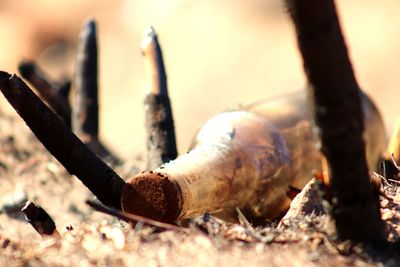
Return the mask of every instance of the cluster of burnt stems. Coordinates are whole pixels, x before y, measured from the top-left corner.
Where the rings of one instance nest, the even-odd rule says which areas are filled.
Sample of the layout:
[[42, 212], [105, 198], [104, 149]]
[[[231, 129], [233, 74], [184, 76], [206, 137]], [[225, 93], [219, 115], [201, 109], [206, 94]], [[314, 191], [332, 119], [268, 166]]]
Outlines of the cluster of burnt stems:
[[[101, 143], [99, 139], [98, 71], [98, 59], [96, 25], [94, 20], [89, 20], [84, 26], [81, 32], [77, 58], [77, 65], [73, 82], [74, 94], [70, 97], [71, 87], [71, 81], [60, 83], [51, 82], [33, 61], [25, 61], [20, 63], [19, 70], [23, 78], [30, 82], [39, 94], [40, 98], [16, 75], [11, 75], [5, 72], [0, 72], [2, 92], [15, 109], [50, 153], [60, 161], [70, 174], [79, 178], [98, 199], [104, 206], [92, 201], [88, 201], [89, 205], [96, 209], [129, 221], [142, 221], [155, 226], [168, 229], [179, 229], [178, 227], [149, 219], [144, 217], [132, 214], [125, 214], [121, 212], [121, 196], [125, 181], [110, 167], [103, 160], [115, 165], [121, 164], [121, 160]], [[153, 169], [165, 162], [172, 160], [177, 157], [177, 151], [172, 113], [167, 92], [165, 71], [161, 51], [156, 34], [153, 28], [149, 28], [143, 42], [142, 50], [146, 63], [149, 80], [149, 93], [145, 96], [146, 124], [148, 135], [148, 168]], [[27, 219], [40, 234], [51, 234], [56, 230], [55, 225], [51, 218], [41, 207], [29, 202], [22, 211], [26, 214]], [[72, 98], [74, 103], [69, 103]]]
[[[309, 93], [314, 101], [315, 118], [320, 134], [322, 149], [331, 169], [330, 190], [335, 199], [331, 209], [338, 236], [342, 239], [351, 239], [357, 241], [384, 241], [383, 224], [380, 217], [378, 195], [370, 186], [364, 146], [362, 138], [363, 126], [358, 84], [355, 79], [342, 34], [333, 0], [286, 0], [286, 6], [296, 30], [298, 43], [310, 89]], [[77, 65], [73, 82], [74, 94], [72, 105], [69, 101], [71, 81], [56, 87], [33, 62], [22, 62], [19, 67], [21, 75], [34, 86], [41, 98], [47, 102], [48, 106], [40, 100], [19, 77], [0, 71], [0, 88], [3, 94], [47, 149], [60, 161], [70, 174], [76, 175], [105, 206], [90, 202], [91, 206], [129, 221], [143, 221], [163, 228], [174, 229], [178, 227], [153, 221], [149, 219], [121, 212], [121, 195], [125, 184], [124, 180], [100, 158], [112, 158], [116, 163], [118, 159], [100, 141], [98, 135], [98, 106], [97, 47], [95, 22], [91, 20], [84, 27], [81, 34], [78, 52]], [[148, 169], [153, 169], [170, 160], [176, 158], [177, 152], [172, 114], [167, 91], [166, 76], [160, 48], [155, 31], [151, 28], [147, 33], [142, 47], [147, 69], [150, 89], [145, 99], [148, 159]], [[35, 214], [30, 221], [51, 220], [50, 216], [38, 216], [34, 205], [27, 205], [28, 215]], [[39, 225], [48, 225], [51, 229], [40, 230], [41, 233], [52, 233], [55, 229], [54, 223], [43, 223]], [[352, 162], [350, 169], [348, 162]]]

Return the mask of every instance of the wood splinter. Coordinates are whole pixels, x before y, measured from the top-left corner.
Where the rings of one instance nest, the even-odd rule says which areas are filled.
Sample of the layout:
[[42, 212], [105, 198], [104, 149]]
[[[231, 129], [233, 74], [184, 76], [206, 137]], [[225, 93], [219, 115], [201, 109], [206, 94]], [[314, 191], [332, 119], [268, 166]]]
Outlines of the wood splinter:
[[320, 181], [314, 177], [311, 181], [306, 184], [299, 194], [295, 197], [291, 203], [288, 211], [285, 215], [280, 221], [277, 227], [278, 229], [282, 227], [290, 225], [291, 221], [297, 222], [305, 220], [306, 216], [309, 216], [313, 214], [319, 216], [325, 213], [322, 204], [322, 199], [320, 189], [321, 185], [321, 181]]
[[125, 182], [105, 163], [98, 157], [78, 138], [69, 129], [32, 91], [16, 74], [12, 75], [6, 72], [0, 71], [0, 89], [4, 96], [17, 112], [40, 141], [47, 149], [66, 169], [71, 174], [76, 175], [97, 198], [105, 205], [121, 209], [120, 199]]
[[68, 99], [69, 94], [71, 86], [70, 80], [63, 84], [58, 88], [53, 85], [45, 75], [33, 61], [22, 61], [18, 67], [22, 77], [29, 81], [34, 87], [38, 92], [41, 97], [45, 100], [54, 111], [56, 113], [61, 117], [68, 127], [71, 127], [71, 108]]
[[99, 114], [98, 91], [98, 50], [97, 43], [96, 24], [94, 20], [89, 20], [83, 27], [80, 34], [80, 39], [79, 43], [75, 78], [74, 81], [74, 106], [72, 116], [72, 128], [75, 134], [93, 151], [101, 157], [107, 157], [112, 156], [110, 152], [99, 140]]
[[161, 50], [156, 33], [151, 26], [147, 31], [142, 42], [142, 52], [144, 57], [146, 81], [146, 90], [147, 94], [144, 101], [145, 111], [145, 122], [147, 133], [147, 165], [148, 169], [154, 169], [158, 167], [162, 164], [177, 158], [177, 151], [173, 117], [167, 87], [167, 79]]

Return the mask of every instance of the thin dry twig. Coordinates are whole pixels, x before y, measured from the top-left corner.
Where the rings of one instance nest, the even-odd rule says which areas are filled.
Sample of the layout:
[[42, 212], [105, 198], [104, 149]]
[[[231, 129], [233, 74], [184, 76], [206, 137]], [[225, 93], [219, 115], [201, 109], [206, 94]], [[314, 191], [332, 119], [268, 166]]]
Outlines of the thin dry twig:
[[244, 215], [240, 209], [236, 207], [236, 211], [238, 214], [239, 221], [245, 225], [249, 231], [253, 232], [255, 231], [252, 225], [251, 224]]
[[393, 164], [395, 166], [398, 171], [400, 171], [400, 168], [396, 161], [394, 154], [395, 153], [391, 153], [391, 156], [390, 157]]
[[118, 210], [105, 206], [93, 201], [87, 199], [86, 203], [97, 211], [114, 216], [120, 219], [122, 219], [128, 222], [134, 223], [143, 222], [143, 223], [157, 227], [168, 230], [175, 230], [180, 231], [184, 230], [183, 228], [170, 224], [157, 221], [141, 216], [129, 213], [124, 213]]

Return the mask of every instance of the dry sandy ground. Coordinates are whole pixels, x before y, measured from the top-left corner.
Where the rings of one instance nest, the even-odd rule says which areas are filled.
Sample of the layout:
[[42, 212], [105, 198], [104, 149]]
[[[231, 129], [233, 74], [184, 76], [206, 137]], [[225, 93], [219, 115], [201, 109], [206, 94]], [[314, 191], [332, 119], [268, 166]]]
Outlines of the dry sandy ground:
[[[84, 201], [93, 197], [76, 178], [68, 175], [64, 169], [42, 146], [29, 131], [19, 117], [1, 114], [0, 120], [0, 266], [245, 266], [398, 266], [400, 259], [398, 255], [398, 247], [394, 244], [400, 240], [400, 203], [398, 182], [394, 182], [382, 189], [386, 195], [381, 195], [382, 211], [389, 239], [394, 247], [383, 252], [378, 251], [370, 247], [364, 247], [346, 242], [336, 242], [328, 239], [324, 226], [326, 217], [322, 211], [320, 201], [308, 201], [307, 209], [314, 211], [303, 216], [296, 216], [286, 220], [283, 228], [276, 229], [277, 222], [267, 222], [253, 230], [245, 224], [230, 224], [209, 215], [198, 217], [185, 223], [186, 227], [179, 230], [169, 230], [165, 231], [140, 224], [133, 227], [113, 217], [96, 212], [87, 207]], [[33, 201], [45, 209], [55, 221], [60, 236], [42, 237], [24, 220], [23, 214], [16, 208], [25, 202], [21, 199]], [[139, 170], [142, 161], [128, 161], [115, 169], [121, 176], [128, 177]], [[321, 195], [316, 190], [310, 189], [314, 195]]]

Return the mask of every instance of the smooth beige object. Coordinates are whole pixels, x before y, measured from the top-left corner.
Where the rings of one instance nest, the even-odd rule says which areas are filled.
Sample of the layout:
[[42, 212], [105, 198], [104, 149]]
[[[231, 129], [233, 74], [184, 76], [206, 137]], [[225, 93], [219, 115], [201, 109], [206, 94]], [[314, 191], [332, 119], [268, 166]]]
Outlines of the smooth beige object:
[[[277, 99], [248, 106], [238, 110], [223, 112], [207, 121], [197, 134], [189, 152], [151, 172], [142, 173], [130, 179], [122, 195], [122, 206], [124, 211], [141, 215], [163, 221], [172, 221], [191, 217], [207, 212], [216, 212], [231, 213], [237, 206], [247, 216], [255, 218], [273, 218], [289, 207], [290, 200], [286, 195], [289, 185], [301, 188], [311, 179], [316, 171], [320, 171], [322, 156], [318, 148], [317, 134], [311, 118], [311, 113], [304, 91]], [[366, 130], [364, 134], [367, 146], [367, 155], [369, 166], [373, 169], [381, 157], [386, 144], [386, 135], [383, 123], [378, 111], [371, 101], [364, 94], [362, 96]]]

